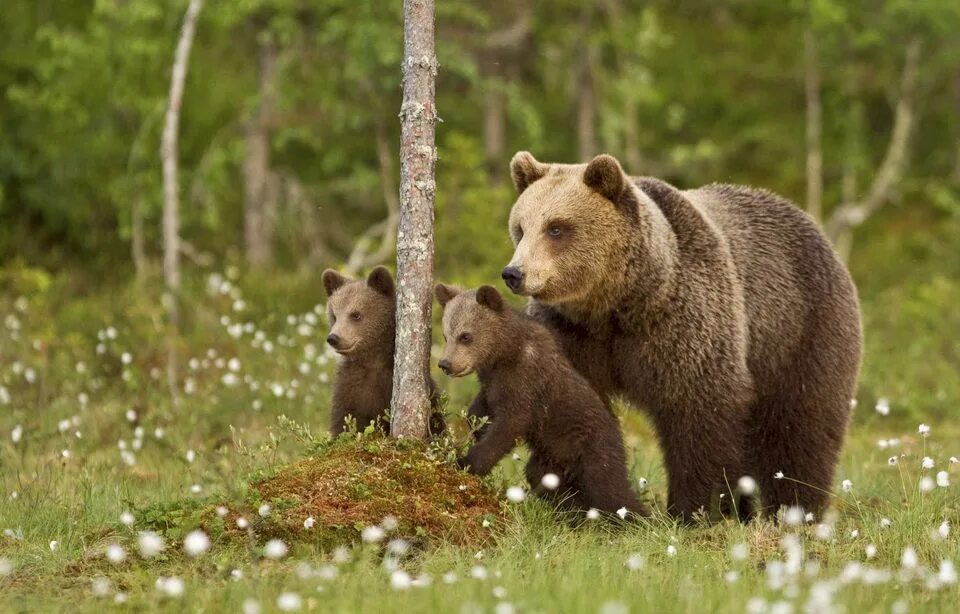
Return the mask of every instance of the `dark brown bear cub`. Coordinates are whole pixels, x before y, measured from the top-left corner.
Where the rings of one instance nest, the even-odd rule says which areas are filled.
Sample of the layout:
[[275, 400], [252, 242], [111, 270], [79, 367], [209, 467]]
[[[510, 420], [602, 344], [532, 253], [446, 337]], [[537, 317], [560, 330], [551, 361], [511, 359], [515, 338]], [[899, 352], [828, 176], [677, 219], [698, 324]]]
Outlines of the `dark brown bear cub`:
[[[491, 285], [465, 292], [439, 283], [434, 290], [443, 310], [443, 329], [446, 345], [439, 367], [454, 378], [476, 372], [481, 384], [481, 391], [471, 408], [471, 414], [489, 416], [491, 422], [468, 452], [458, 463], [474, 474], [485, 475], [522, 439], [529, 445], [531, 456], [526, 468], [526, 476], [534, 492], [540, 496], [574, 509], [595, 509], [611, 513], [623, 509], [642, 515], [648, 514], [630, 489], [626, 466], [626, 456], [618, 422], [587, 382], [563, 356], [551, 333], [540, 324], [506, 306], [500, 294]], [[542, 484], [544, 475], [551, 473], [559, 477], [559, 487], [552, 490]]]
[[[374, 269], [366, 280], [352, 280], [331, 269], [324, 270], [322, 277], [323, 285], [329, 298], [327, 308], [330, 331], [326, 341], [342, 358], [337, 371], [332, 400], [331, 435], [335, 437], [346, 430], [348, 417], [352, 417], [358, 430], [362, 430], [372, 423], [382, 430], [386, 427], [385, 412], [390, 406], [392, 393], [395, 338], [395, 291], [393, 278], [388, 270], [382, 266]], [[439, 401], [435, 385], [431, 379], [430, 388], [434, 412], [430, 422], [431, 435], [438, 435], [444, 431], [444, 422], [439, 410]]]

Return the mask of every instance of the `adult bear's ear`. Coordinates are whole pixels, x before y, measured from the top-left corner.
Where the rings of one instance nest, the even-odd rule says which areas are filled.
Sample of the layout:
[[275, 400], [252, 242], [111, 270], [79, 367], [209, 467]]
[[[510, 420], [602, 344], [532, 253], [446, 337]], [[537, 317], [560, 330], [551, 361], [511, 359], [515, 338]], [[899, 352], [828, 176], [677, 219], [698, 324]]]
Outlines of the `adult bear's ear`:
[[440, 283], [435, 286], [435, 295], [442, 308], [445, 308], [447, 303], [460, 293], [460, 289]]
[[332, 296], [334, 292], [350, 280], [338, 272], [332, 269], [325, 269], [322, 275], [322, 282], [328, 297]]
[[394, 297], [394, 283], [393, 278], [389, 270], [383, 266], [378, 266], [372, 270], [367, 279], [367, 286], [389, 297]]
[[602, 154], [593, 158], [588, 164], [584, 173], [583, 181], [586, 185], [610, 200], [616, 202], [624, 190], [626, 179], [625, 173], [616, 158], [608, 154]]
[[476, 297], [477, 303], [490, 309], [496, 312], [501, 312], [504, 307], [503, 299], [499, 292], [492, 286], [488, 285], [484, 285], [477, 289]]
[[546, 175], [550, 165], [538, 162], [528, 151], [520, 151], [515, 154], [510, 163], [511, 175], [514, 184], [519, 195], [522, 194], [532, 183]]

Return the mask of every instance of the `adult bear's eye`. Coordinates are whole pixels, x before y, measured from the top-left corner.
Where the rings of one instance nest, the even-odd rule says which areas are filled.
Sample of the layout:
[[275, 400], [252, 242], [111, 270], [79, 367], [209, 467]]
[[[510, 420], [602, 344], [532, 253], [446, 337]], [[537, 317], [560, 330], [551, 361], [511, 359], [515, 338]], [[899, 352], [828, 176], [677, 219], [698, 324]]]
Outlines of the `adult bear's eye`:
[[356, 322], [358, 322], [361, 320], [361, 316], [360, 312], [356, 311], [350, 313], [350, 319]]
[[465, 332], [459, 335], [458, 340], [461, 344], [468, 344], [472, 342], [473, 338], [470, 333]]
[[548, 228], [548, 235], [553, 238], [558, 238], [562, 235], [563, 229], [559, 226], [555, 225]]

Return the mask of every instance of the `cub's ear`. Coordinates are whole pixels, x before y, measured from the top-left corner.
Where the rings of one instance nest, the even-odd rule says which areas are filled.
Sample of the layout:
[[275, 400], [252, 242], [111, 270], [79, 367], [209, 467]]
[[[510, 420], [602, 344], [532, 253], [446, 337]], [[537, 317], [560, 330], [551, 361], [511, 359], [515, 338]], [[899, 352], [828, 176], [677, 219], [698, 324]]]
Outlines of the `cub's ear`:
[[500, 312], [504, 309], [504, 305], [502, 297], [498, 291], [492, 286], [488, 285], [484, 285], [477, 289], [476, 297], [477, 303], [490, 309], [496, 312]]
[[611, 201], [616, 201], [623, 191], [626, 180], [625, 174], [617, 159], [608, 154], [602, 154], [593, 158], [587, 166], [583, 178], [585, 184]]
[[519, 195], [523, 193], [529, 185], [546, 175], [550, 165], [538, 162], [528, 151], [520, 151], [515, 154], [510, 163], [511, 175], [514, 184]]
[[460, 289], [440, 283], [435, 286], [435, 295], [442, 308], [445, 308], [446, 304], [460, 293]]
[[328, 297], [332, 296], [333, 293], [350, 280], [338, 272], [332, 269], [325, 269], [322, 275], [322, 282]]
[[394, 296], [395, 287], [393, 278], [389, 270], [383, 266], [378, 266], [372, 270], [367, 279], [367, 286], [386, 296], [390, 297]]

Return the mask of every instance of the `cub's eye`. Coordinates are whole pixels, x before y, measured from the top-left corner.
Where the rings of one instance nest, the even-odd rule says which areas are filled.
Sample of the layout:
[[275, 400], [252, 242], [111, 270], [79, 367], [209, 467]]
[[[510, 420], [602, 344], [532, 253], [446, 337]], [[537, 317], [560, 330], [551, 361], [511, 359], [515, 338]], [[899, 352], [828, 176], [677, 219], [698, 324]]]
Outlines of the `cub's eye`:
[[352, 312], [351, 312], [349, 317], [352, 321], [359, 322], [362, 318], [360, 312], [356, 311]]
[[331, 325], [335, 324], [336, 320], [337, 319], [335, 315], [331, 314], [329, 317], [329, 321]]
[[548, 235], [553, 238], [558, 238], [562, 235], [563, 229], [559, 226], [555, 225], [548, 228]]
[[519, 242], [523, 237], [523, 229], [519, 226], [514, 229], [514, 234], [516, 238], [516, 241]]
[[472, 342], [473, 338], [472, 334], [466, 332], [461, 334], [460, 334], [458, 338], [458, 342], [462, 344], [468, 344]]

